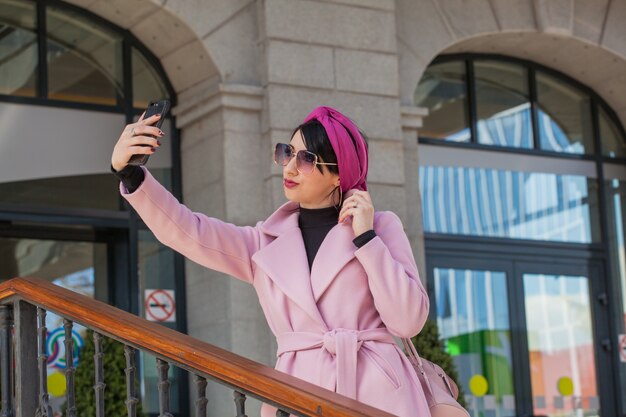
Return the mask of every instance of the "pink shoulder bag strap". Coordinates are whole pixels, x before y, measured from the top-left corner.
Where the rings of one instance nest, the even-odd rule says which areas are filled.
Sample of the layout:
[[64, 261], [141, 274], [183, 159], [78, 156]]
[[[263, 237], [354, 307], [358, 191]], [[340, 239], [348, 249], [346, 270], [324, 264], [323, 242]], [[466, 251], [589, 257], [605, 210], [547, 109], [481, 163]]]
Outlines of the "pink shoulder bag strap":
[[456, 401], [459, 393], [458, 388], [454, 381], [444, 372], [442, 368], [434, 363], [420, 357], [410, 339], [402, 338], [403, 345], [408, 355], [410, 361], [416, 372], [426, 398], [432, 417], [470, 417], [469, 413]]

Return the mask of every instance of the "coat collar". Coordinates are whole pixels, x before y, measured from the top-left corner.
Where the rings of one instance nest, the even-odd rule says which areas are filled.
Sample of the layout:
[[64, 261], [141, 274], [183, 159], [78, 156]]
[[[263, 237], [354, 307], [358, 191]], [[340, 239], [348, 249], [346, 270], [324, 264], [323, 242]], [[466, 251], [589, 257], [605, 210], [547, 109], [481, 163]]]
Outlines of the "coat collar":
[[[321, 325], [323, 331], [327, 330], [326, 324], [317, 306], [317, 302], [329, 287], [341, 269], [353, 258], [356, 248], [353, 243], [354, 235], [350, 218], [344, 224], [337, 224], [328, 232], [317, 253], [310, 272], [301, 230], [298, 226], [299, 206], [297, 202], [289, 201], [282, 205], [259, 226], [262, 232], [276, 238], [253, 255], [252, 259], [287, 296], [317, 322]], [[352, 194], [353, 190], [346, 192], [346, 198]]]

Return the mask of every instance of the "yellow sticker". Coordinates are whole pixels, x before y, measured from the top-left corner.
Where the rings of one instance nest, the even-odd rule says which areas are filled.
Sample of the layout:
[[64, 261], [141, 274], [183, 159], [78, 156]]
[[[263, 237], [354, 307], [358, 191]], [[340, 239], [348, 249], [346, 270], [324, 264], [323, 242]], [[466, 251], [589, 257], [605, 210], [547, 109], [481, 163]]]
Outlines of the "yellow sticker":
[[573, 395], [574, 391], [574, 385], [572, 379], [569, 377], [562, 377], [558, 379], [557, 384], [557, 388], [559, 393], [563, 396], [569, 396]]
[[480, 375], [474, 375], [469, 382], [469, 387], [472, 394], [477, 397], [482, 397], [487, 393], [488, 389], [488, 381], [484, 376]]
[[61, 397], [65, 395], [66, 389], [66, 379], [64, 375], [60, 372], [56, 372], [49, 375], [47, 379], [48, 390], [51, 395], [57, 397]]

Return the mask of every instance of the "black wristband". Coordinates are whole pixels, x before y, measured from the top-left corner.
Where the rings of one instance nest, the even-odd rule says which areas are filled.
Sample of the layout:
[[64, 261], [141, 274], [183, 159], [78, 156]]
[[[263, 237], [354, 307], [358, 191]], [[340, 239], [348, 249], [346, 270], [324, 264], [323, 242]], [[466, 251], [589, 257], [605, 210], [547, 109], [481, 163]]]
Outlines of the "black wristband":
[[115, 171], [111, 164], [111, 172], [122, 182], [129, 193], [133, 193], [141, 184], [145, 177], [143, 170], [139, 166], [133, 165], [128, 165], [119, 171]]
[[353, 243], [359, 248], [363, 246], [371, 240], [376, 236], [377, 236], [373, 228], [370, 230], [365, 232], [358, 236], [353, 239]]

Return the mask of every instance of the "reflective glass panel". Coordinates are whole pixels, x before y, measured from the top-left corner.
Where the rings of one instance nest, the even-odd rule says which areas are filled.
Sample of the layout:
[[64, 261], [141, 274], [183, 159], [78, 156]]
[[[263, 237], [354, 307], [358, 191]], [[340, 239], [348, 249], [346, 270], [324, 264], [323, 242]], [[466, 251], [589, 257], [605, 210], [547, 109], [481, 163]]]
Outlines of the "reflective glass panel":
[[0, 136], [0, 202], [45, 207], [49, 206], [116, 210], [120, 209], [120, 197], [117, 188], [117, 181], [110, 171], [110, 159], [113, 148], [124, 127], [124, 115], [107, 112], [79, 110], [45, 106], [27, 106], [20, 104], [0, 103], [3, 130]]
[[608, 115], [602, 106], [598, 106], [599, 125], [600, 137], [603, 155], [615, 158], [626, 158], [626, 139], [622, 134], [619, 128]]
[[597, 181], [581, 176], [509, 171], [479, 168], [432, 166], [420, 166], [419, 176], [425, 232], [470, 235], [584, 243], [600, 241], [599, 224], [599, 209], [597, 199]]
[[22, 0], [0, 0], [0, 94], [32, 97], [36, 95], [38, 55], [36, 28], [36, 16], [34, 3]]
[[439, 139], [457, 142], [470, 142], [469, 119], [467, 115], [467, 92], [465, 63], [457, 61], [430, 65], [426, 70], [417, 88], [415, 95], [415, 105], [428, 108], [429, 112], [428, 116], [424, 118], [422, 127], [419, 132], [421, 137]]
[[48, 52], [48, 74], [49, 98], [63, 100], [93, 103], [105, 105], [115, 105], [121, 102], [123, 94], [122, 37], [117, 34], [75, 12], [48, 6], [46, 15]]
[[154, 68], [137, 49], [132, 48], [132, 67], [133, 79], [132, 83], [133, 87], [133, 107], [145, 110], [149, 102], [158, 100], [168, 98], [167, 90], [160, 77]]
[[34, 206], [47, 207], [51, 206], [81, 208], [95, 208], [109, 210], [120, 210], [120, 198], [118, 190], [118, 180], [111, 174], [95, 174], [89, 175], [49, 178], [33, 180], [0, 183], [0, 203], [6, 203], [24, 206]]
[[[108, 261], [106, 243], [30, 239], [22, 238], [0, 238], [0, 282], [18, 276], [27, 276], [39, 278], [81, 294], [104, 302], [108, 301], [107, 287], [108, 277], [107, 267]], [[47, 382], [50, 404], [55, 415], [62, 415], [65, 411], [66, 385], [65, 372], [66, 368], [63, 319], [55, 314], [49, 312], [46, 316]], [[93, 357], [83, 358], [82, 351], [85, 342], [86, 328], [74, 323], [72, 334], [74, 342], [74, 367], [86, 360], [93, 368]], [[79, 380], [84, 376], [76, 374], [76, 383], [84, 386], [94, 381]]]
[[[606, 204], [608, 215], [609, 244], [611, 276], [618, 281], [619, 292], [621, 303], [617, 303], [621, 307], [616, 312], [617, 316], [616, 324], [616, 334], [626, 334], [626, 227], [624, 222], [626, 218], [626, 181], [622, 181], [615, 179], [605, 181]], [[620, 366], [621, 388], [626, 390], [626, 366]], [[622, 408], [626, 411], [626, 396], [622, 396]]]
[[[176, 314], [175, 289], [174, 252], [159, 242], [150, 230], [139, 230], [138, 234], [139, 248], [139, 262], [138, 266], [140, 306], [140, 313], [141, 317], [176, 330], [176, 322], [178, 318]], [[158, 390], [154, 389], [159, 383], [155, 357], [141, 352], [142, 367], [140, 371], [143, 403], [143, 411], [151, 413], [159, 413], [159, 408]], [[174, 367], [169, 368], [169, 378], [172, 383], [171, 390], [171, 410], [175, 412], [179, 410], [179, 401], [178, 394], [179, 390], [180, 372], [176, 372]]]
[[589, 293], [588, 278], [583, 276], [546, 275], [539, 274], [523, 274], [524, 294], [534, 414], [555, 417], [599, 416], [599, 403], [596, 379], [595, 359]]
[[466, 394], [467, 409], [473, 417], [502, 417], [515, 415], [515, 404], [511, 349], [511, 340], [507, 294], [506, 273], [498, 271], [441, 268], [435, 268], [433, 276], [435, 289], [437, 320], [440, 336], [444, 340], [447, 352], [451, 354], [459, 374], [459, 379]]
[[541, 149], [558, 152], [577, 154], [589, 154], [594, 153], [592, 134], [592, 120], [590, 106], [590, 97], [567, 82], [538, 71], [536, 75], [538, 125]]
[[530, 104], [528, 96], [528, 79], [527, 70], [522, 66], [499, 61], [483, 61], [479, 60], [474, 62], [474, 71], [476, 91], [477, 120], [478, 142], [487, 145], [502, 146], [520, 148], [533, 148], [533, 143]]

